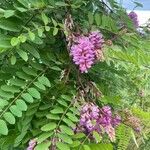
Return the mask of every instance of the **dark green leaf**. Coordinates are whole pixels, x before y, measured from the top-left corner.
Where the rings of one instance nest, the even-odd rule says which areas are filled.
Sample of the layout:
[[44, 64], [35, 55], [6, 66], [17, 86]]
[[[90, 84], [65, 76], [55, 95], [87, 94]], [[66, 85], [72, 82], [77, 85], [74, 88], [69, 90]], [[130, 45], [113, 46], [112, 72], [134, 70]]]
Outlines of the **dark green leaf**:
[[42, 19], [45, 25], [47, 25], [49, 21], [48, 17], [43, 13], [41, 14], [42, 18]]
[[26, 61], [28, 60], [28, 56], [26, 52], [20, 49], [18, 49], [17, 52], [22, 59]]
[[59, 107], [54, 108], [56, 109], [51, 110], [51, 113], [56, 114], [60, 114], [64, 112], [63, 108]]
[[11, 45], [14, 46], [18, 45], [20, 41], [19, 40], [18, 38], [14, 37], [11, 39]]
[[0, 134], [5, 135], [9, 134], [8, 133], [8, 129], [6, 124], [5, 121], [1, 120], [0, 121]]
[[11, 63], [13, 66], [16, 62], [16, 58], [15, 55], [12, 55], [10, 61], [11, 59]]
[[60, 139], [64, 141], [64, 142], [69, 144], [73, 144], [73, 142], [71, 138], [69, 138], [71, 137], [65, 134], [59, 133], [61, 134], [57, 134]]
[[30, 88], [26, 91], [28, 91], [30, 95], [31, 95], [35, 98], [40, 99], [41, 97], [39, 92], [34, 88]]
[[22, 111], [26, 111], [27, 109], [27, 105], [26, 104], [23, 100], [19, 99], [16, 101], [17, 108]]
[[15, 124], [15, 118], [10, 112], [6, 112], [3, 116], [8, 123], [11, 124]]
[[64, 125], [61, 125], [60, 128], [62, 133], [65, 133], [69, 135], [74, 135], [74, 133], [72, 129]]
[[57, 125], [55, 124], [57, 123], [52, 122], [50, 123], [49, 123], [45, 125], [40, 129], [43, 131], [50, 131], [55, 129]]
[[38, 137], [37, 142], [40, 143], [44, 141], [48, 138], [53, 135], [53, 132], [49, 132], [51, 133], [47, 132], [42, 134]]
[[18, 117], [22, 117], [22, 113], [18, 108], [16, 105], [12, 105], [10, 108], [10, 110], [14, 115]]
[[25, 100], [26, 101], [30, 103], [34, 103], [32, 102], [34, 101], [32, 96], [28, 93], [25, 93], [21, 95]]
[[40, 89], [42, 90], [46, 90], [45, 86], [39, 82], [34, 82], [34, 85]]
[[38, 78], [38, 81], [44, 85], [50, 87], [51, 87], [51, 86], [50, 82], [48, 78], [44, 76], [42, 76]]
[[26, 74], [34, 76], [37, 76], [37, 73], [33, 68], [29, 67], [22, 67], [22, 69]]

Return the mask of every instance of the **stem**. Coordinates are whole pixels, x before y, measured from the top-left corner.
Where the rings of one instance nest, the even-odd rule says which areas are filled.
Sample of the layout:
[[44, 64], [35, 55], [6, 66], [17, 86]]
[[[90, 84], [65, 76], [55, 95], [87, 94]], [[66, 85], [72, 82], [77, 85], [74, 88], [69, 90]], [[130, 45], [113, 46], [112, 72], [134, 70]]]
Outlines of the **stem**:
[[81, 144], [79, 148], [79, 150], [81, 150], [81, 149], [83, 145], [87, 140], [89, 137], [91, 133], [89, 133], [86, 137]]
[[36, 78], [33, 79], [35, 80], [31, 80], [33, 81], [29, 83], [23, 90], [20, 94], [17, 94], [19, 95], [15, 98], [13, 100], [4, 110], [0, 115], [0, 119], [4, 114], [11, 106], [25, 91], [31, 86], [33, 82], [47, 70], [47, 68], [39, 74]]

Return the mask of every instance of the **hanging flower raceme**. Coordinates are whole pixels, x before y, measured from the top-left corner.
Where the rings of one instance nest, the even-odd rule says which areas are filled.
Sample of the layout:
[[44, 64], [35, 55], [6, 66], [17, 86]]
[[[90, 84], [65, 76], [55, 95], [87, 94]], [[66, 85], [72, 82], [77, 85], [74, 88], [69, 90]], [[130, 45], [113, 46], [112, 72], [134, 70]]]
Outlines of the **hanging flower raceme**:
[[113, 116], [112, 113], [111, 108], [109, 106], [105, 106], [101, 108], [100, 108], [92, 103], [86, 103], [82, 108], [81, 112], [80, 123], [80, 128], [82, 127], [86, 133], [92, 133], [92, 131], [96, 131], [100, 134], [104, 133], [103, 132], [107, 133], [111, 141], [115, 141], [115, 131], [114, 127], [118, 125], [121, 121], [121, 119], [119, 115]]
[[74, 43], [71, 47], [71, 49], [70, 53], [73, 58], [74, 63], [79, 66], [81, 73], [87, 73], [88, 71], [98, 58], [98, 60], [101, 60], [103, 56], [102, 50], [102, 46], [104, 42], [103, 38], [101, 33], [97, 31], [93, 32], [92, 32], [87, 36], [79, 36], [75, 37]]
[[130, 111], [126, 109], [125, 111], [124, 109], [124, 113], [125, 117], [123, 119], [124, 124], [125, 124], [133, 128], [135, 131], [140, 132], [142, 129], [142, 124], [140, 119], [132, 114], [131, 111]]
[[139, 26], [138, 15], [134, 12], [133, 11], [128, 14], [129, 18], [133, 21], [134, 26], [137, 28]]

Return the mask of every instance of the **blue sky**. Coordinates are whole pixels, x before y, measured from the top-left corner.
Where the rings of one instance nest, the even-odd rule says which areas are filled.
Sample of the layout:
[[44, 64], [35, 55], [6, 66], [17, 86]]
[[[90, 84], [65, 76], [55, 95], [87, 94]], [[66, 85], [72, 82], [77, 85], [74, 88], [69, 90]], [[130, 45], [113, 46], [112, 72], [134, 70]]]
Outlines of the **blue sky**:
[[[150, 12], [150, 0], [135, 0], [138, 2], [142, 4], [143, 4], [143, 8], [138, 7], [138, 8], [135, 9], [138, 10], [149, 10]], [[118, 0], [118, 1], [123, 3], [123, 6], [129, 10], [132, 10], [133, 9], [135, 5], [134, 6], [133, 0]]]

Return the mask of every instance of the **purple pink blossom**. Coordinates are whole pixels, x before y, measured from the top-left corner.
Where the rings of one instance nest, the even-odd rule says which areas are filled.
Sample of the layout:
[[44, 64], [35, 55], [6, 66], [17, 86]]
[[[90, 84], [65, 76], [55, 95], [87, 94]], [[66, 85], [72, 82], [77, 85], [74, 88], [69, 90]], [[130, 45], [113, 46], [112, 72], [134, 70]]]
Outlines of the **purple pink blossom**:
[[114, 141], [115, 139], [115, 131], [114, 127], [118, 125], [121, 121], [121, 117], [118, 115], [112, 115], [112, 112], [110, 107], [108, 106], [104, 106], [101, 108], [92, 103], [87, 103], [82, 107], [80, 117], [80, 125], [85, 131], [87, 133], [94, 131], [96, 131], [101, 134], [103, 133], [103, 131], [108, 134], [109, 137], [111, 141]]
[[130, 19], [131, 19], [133, 23], [136, 28], [139, 26], [138, 15], [133, 11], [128, 14], [128, 15]]
[[73, 58], [74, 63], [79, 66], [81, 73], [87, 73], [89, 69], [90, 69], [97, 59], [101, 59], [102, 57], [102, 46], [104, 42], [103, 38], [101, 33], [97, 31], [96, 31], [89, 33], [89, 35], [87, 36], [83, 36], [83, 35], [75, 37], [74, 43], [71, 47], [71, 49], [70, 53]]

